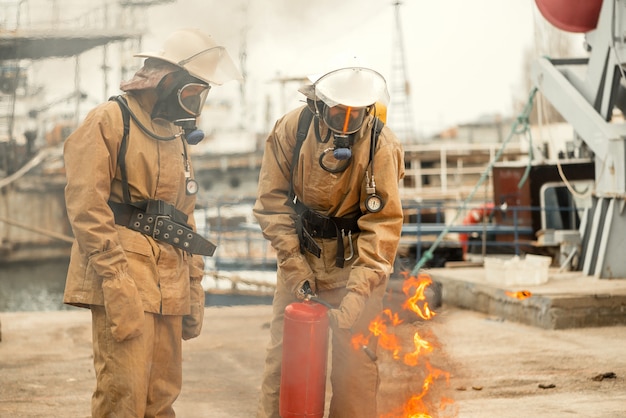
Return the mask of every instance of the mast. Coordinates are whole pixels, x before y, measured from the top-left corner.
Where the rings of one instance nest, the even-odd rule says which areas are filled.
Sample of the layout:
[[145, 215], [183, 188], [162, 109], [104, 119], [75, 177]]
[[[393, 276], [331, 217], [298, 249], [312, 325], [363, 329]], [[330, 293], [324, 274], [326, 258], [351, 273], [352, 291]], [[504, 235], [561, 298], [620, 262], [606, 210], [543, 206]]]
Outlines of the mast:
[[401, 23], [400, 12], [401, 0], [396, 0], [392, 3], [394, 7], [394, 25], [395, 29], [392, 41], [392, 68], [390, 82], [390, 92], [391, 98], [388, 115], [388, 123], [403, 144], [417, 143], [417, 136], [414, 127], [414, 121], [412, 112], [410, 90], [410, 84], [407, 74], [407, 68], [405, 58], [404, 41]]

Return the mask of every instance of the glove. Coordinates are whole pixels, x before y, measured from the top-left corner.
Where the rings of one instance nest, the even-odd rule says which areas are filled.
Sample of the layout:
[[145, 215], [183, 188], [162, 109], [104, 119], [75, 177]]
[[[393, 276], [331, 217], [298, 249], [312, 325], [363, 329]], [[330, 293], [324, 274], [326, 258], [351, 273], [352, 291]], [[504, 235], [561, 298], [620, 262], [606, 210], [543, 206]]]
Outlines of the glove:
[[199, 336], [202, 328], [204, 316], [205, 294], [204, 290], [201, 284], [201, 278], [191, 278], [190, 287], [190, 314], [183, 316], [182, 336], [183, 340], [191, 339]]
[[114, 277], [103, 280], [102, 287], [104, 298], [104, 304], [107, 315], [111, 322], [111, 332], [113, 337], [118, 343], [138, 336], [143, 333], [144, 321], [144, 313], [143, 304], [133, 280], [127, 273], [121, 273]]
[[345, 329], [351, 329], [360, 317], [365, 305], [366, 299], [365, 297], [355, 292], [351, 291], [344, 296], [338, 309], [330, 309], [328, 312], [330, 323], [334, 328]]
[[315, 281], [303, 280], [298, 283], [295, 288], [294, 293], [295, 297], [299, 300], [305, 300], [309, 296], [315, 295]]
[[[279, 263], [279, 267], [280, 275], [286, 288], [291, 291], [291, 292], [297, 300], [305, 300], [308, 294], [315, 294], [316, 290], [315, 279], [310, 267], [307, 262], [301, 254], [297, 253], [286, 258]], [[308, 282], [308, 286], [304, 284]]]

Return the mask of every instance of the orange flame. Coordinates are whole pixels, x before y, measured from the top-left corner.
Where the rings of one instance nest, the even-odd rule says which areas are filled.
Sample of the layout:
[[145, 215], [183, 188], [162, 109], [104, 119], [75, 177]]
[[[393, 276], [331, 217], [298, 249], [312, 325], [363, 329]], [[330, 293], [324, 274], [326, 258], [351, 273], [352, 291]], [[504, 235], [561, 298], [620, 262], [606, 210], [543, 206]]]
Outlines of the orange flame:
[[523, 300], [527, 298], [532, 296], [532, 292], [525, 290], [515, 292], [505, 291], [505, 294], [510, 297], [517, 298], [515, 299]]
[[[420, 273], [417, 278], [412, 276], [406, 279], [403, 285], [403, 291], [408, 298], [403, 305], [403, 309], [409, 310], [414, 312], [421, 318], [427, 320], [435, 316], [435, 312], [431, 311], [426, 300], [425, 292], [426, 288], [432, 284], [432, 279], [428, 274]], [[412, 296], [408, 295], [413, 287], [415, 289]]]
[[[449, 377], [448, 373], [433, 367], [426, 361], [425, 366], [429, 373], [422, 386], [422, 393], [412, 396], [404, 407], [404, 414], [402, 418], [432, 418], [430, 414], [428, 414], [426, 405], [424, 404], [423, 399], [427, 393], [434, 381], [443, 376], [448, 381]], [[449, 404], [450, 400], [449, 398], [443, 398], [441, 408], [444, 409]]]
[[[372, 320], [369, 325], [370, 336], [378, 337], [378, 345], [383, 349], [392, 352], [394, 359], [398, 359], [401, 348], [398, 338], [395, 334], [388, 332], [388, 327], [387, 320], [383, 317], [386, 316], [390, 322], [390, 326], [396, 326], [402, 322], [396, 313], [392, 313], [390, 309], [385, 309], [382, 314]], [[351, 341], [353, 348], [357, 349], [361, 348], [369, 343], [369, 337], [366, 337], [362, 334], [355, 334], [351, 339]]]
[[428, 353], [433, 351], [433, 346], [427, 341], [421, 338], [420, 337], [417, 331], [414, 336], [415, 351], [411, 353], [406, 354], [404, 357], [404, 363], [410, 366], [416, 366], [418, 363], [418, 358], [422, 352]]
[[[354, 335], [351, 342], [356, 350], [368, 345], [370, 337], [378, 337], [378, 347], [391, 353], [394, 360], [402, 360], [407, 366], [414, 367], [420, 364], [421, 357], [434, 351], [434, 345], [415, 332], [413, 339], [413, 352], [408, 352], [401, 356], [402, 346], [398, 336], [394, 334], [392, 328], [401, 324], [398, 313], [394, 313], [390, 309], [386, 309], [380, 315], [370, 322], [369, 326], [370, 336], [366, 337], [361, 334]], [[382, 416], [379, 418], [432, 418], [428, 411], [424, 398], [435, 381], [443, 377], [449, 383], [449, 374], [432, 366], [427, 360], [422, 360], [421, 363], [427, 372], [419, 394], [412, 395], [407, 401], [402, 409]], [[436, 314], [427, 304], [425, 290], [433, 283], [429, 274], [421, 273], [416, 277], [407, 277], [401, 288], [407, 297], [401, 308], [413, 312], [419, 317], [426, 320], [432, 319]], [[448, 398], [442, 398], [438, 407], [442, 410], [454, 402]]]

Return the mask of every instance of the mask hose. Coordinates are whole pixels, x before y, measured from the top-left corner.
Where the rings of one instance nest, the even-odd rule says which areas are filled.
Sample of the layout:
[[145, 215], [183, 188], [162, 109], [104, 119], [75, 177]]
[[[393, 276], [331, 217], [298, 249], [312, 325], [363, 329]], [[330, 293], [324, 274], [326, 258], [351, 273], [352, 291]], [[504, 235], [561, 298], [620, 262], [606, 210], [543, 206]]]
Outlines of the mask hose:
[[[203, 131], [189, 127], [192, 120], [191, 125], [194, 125], [195, 120], [192, 118], [174, 122], [174, 124], [183, 128], [185, 138], [190, 144], [195, 145], [201, 141], [204, 137]], [[162, 141], [171, 141], [181, 136], [181, 133], [170, 136], [160, 136], [151, 131], [142, 124], [135, 115], [124, 100], [118, 97], [114, 99], [126, 108], [134, 122], [138, 125], [141, 130], [153, 138]]]

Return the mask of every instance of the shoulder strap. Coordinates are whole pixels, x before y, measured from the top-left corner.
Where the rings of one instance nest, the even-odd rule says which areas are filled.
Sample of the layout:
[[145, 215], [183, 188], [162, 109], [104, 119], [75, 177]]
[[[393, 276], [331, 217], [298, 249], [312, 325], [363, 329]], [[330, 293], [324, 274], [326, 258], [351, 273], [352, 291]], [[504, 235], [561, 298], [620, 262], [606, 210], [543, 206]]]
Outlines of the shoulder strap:
[[290, 180], [289, 201], [292, 202], [295, 196], [293, 185], [293, 175], [298, 159], [302, 144], [307, 136], [310, 125], [314, 115], [307, 105], [299, 115], [298, 125], [296, 137], [296, 141], [293, 152], [290, 176]]
[[301, 147], [308, 133], [310, 125], [314, 115], [307, 105], [300, 114], [298, 123], [298, 127], [296, 137], [296, 143], [294, 147], [294, 152], [292, 158], [292, 170], [294, 169], [297, 162]]
[[117, 102], [121, 110], [123, 119], [124, 129], [123, 135], [118, 156], [117, 163], [120, 168], [122, 180], [123, 197], [125, 203], [130, 203], [131, 199], [126, 169], [125, 158], [128, 145], [128, 137], [130, 126], [130, 115], [127, 108], [126, 101], [123, 97], [118, 95], [110, 98], [109, 100], [113, 100]]
[[375, 140], [377, 140], [385, 124], [379, 118], [375, 117], [377, 119], [374, 124], [372, 131], [372, 135], [375, 135]]
[[[371, 133], [370, 154], [370, 158], [369, 163], [373, 165], [373, 160], [379, 136], [384, 126], [384, 122], [379, 119], [380, 118], [375, 117]], [[373, 172], [373, 166], [372, 169]]]

